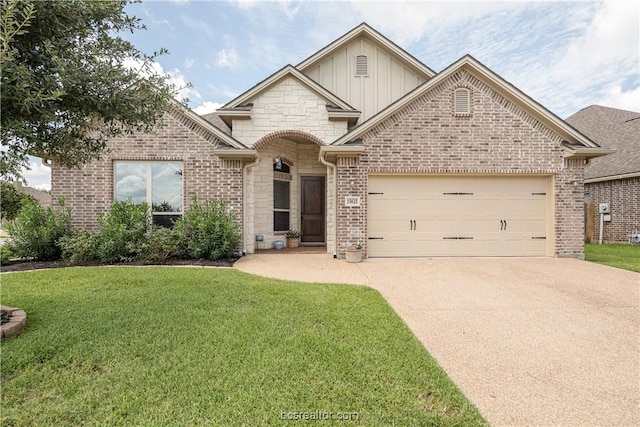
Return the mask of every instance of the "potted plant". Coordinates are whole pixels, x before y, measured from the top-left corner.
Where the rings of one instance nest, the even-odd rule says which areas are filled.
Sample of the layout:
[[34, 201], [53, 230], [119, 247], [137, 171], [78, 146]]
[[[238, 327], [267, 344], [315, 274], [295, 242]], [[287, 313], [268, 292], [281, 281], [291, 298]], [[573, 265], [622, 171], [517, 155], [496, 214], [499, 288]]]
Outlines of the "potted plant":
[[354, 247], [350, 248], [346, 250], [346, 261], [350, 263], [356, 263], [361, 262], [362, 258], [362, 244], [361, 242], [357, 242]]
[[301, 234], [298, 230], [292, 229], [286, 232], [287, 243], [287, 247], [292, 248], [296, 248], [300, 246], [300, 238]]

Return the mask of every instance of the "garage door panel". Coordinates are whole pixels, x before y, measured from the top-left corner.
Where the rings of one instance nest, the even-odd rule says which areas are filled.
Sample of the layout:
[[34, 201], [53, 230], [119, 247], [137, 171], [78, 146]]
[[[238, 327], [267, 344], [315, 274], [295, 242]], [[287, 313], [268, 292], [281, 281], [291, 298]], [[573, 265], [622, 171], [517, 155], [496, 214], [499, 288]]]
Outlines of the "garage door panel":
[[550, 196], [546, 193], [551, 177], [445, 176], [370, 176], [369, 192], [380, 191], [382, 195], [370, 195], [368, 209], [369, 236], [384, 235], [384, 241], [369, 241], [370, 256], [544, 256], [549, 245], [545, 238], [548, 229]]

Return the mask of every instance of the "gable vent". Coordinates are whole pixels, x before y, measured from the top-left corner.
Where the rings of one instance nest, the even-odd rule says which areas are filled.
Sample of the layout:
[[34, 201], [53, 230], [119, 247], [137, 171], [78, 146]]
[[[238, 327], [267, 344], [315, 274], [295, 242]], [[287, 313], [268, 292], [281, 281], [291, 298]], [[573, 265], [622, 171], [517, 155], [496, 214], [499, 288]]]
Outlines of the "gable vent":
[[367, 76], [369, 75], [368, 68], [368, 57], [365, 55], [358, 55], [357, 57], [356, 55], [355, 75], [358, 76]]
[[459, 114], [463, 115], [470, 114], [470, 93], [469, 89], [464, 88], [460, 88], [455, 90], [454, 95], [454, 114]]

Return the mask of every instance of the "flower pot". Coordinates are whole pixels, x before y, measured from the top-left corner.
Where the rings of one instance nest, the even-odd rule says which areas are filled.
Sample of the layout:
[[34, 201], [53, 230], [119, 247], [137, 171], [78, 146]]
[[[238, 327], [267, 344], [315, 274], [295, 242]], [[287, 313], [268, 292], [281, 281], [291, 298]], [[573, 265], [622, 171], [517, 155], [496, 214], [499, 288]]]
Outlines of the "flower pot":
[[287, 238], [287, 246], [290, 248], [296, 248], [300, 246], [300, 238]]
[[346, 256], [346, 261], [350, 263], [356, 263], [361, 262], [362, 258], [362, 250], [360, 249], [347, 249], [345, 254]]
[[273, 242], [275, 250], [276, 249], [282, 249], [284, 246], [284, 242], [280, 240], [277, 240]]

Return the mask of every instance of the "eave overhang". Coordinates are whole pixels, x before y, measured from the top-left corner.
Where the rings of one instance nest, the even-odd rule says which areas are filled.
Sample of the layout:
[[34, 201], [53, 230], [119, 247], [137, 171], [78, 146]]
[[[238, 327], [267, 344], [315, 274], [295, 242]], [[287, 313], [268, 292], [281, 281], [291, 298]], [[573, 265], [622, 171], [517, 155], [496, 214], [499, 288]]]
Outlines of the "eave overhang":
[[346, 110], [328, 105], [326, 106], [329, 120], [336, 121], [341, 121], [346, 120], [350, 126], [354, 126], [357, 122], [361, 116], [361, 112], [356, 110]]
[[251, 115], [253, 104], [247, 104], [246, 106], [242, 106], [233, 108], [221, 108], [216, 110], [216, 112], [221, 119], [232, 129], [232, 120], [246, 120], [251, 119]]
[[600, 182], [616, 180], [633, 178], [640, 177], [640, 172], [633, 172], [631, 173], [621, 174], [609, 176], [600, 177], [585, 179], [584, 182], [586, 184]]
[[564, 157], [569, 159], [574, 158], [579, 158], [588, 159], [595, 158], [603, 156], [614, 153], [616, 150], [609, 149], [597, 147], [587, 147], [574, 145], [572, 144], [564, 143], [562, 144], [564, 151]]
[[214, 149], [213, 154], [222, 159], [227, 160], [240, 160], [246, 162], [250, 162], [255, 160], [258, 158], [258, 154], [256, 150], [248, 150], [226, 149]]
[[341, 157], [359, 157], [365, 149], [365, 146], [360, 143], [356, 143], [352, 144], [348, 144], [344, 145], [336, 146], [329, 145], [320, 147], [320, 155], [324, 158], [330, 161], [335, 161], [336, 158]]

